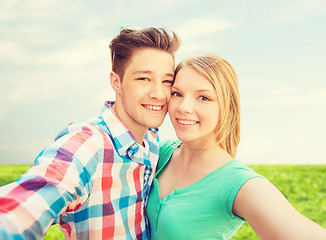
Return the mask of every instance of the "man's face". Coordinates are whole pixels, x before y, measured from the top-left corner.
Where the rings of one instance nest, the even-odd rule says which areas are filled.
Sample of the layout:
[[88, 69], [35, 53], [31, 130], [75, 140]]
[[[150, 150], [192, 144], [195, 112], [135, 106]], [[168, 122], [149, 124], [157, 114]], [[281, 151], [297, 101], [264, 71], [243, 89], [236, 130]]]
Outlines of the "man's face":
[[132, 132], [134, 134], [145, 131], [149, 128], [154, 128], [158, 127], [162, 124], [167, 111], [167, 104], [170, 98], [171, 93], [170, 90], [174, 77], [174, 60], [171, 54], [164, 51], [152, 48], [143, 48], [134, 52], [126, 66], [125, 72], [118, 91], [116, 89], [116, 100], [115, 109], [121, 119]]

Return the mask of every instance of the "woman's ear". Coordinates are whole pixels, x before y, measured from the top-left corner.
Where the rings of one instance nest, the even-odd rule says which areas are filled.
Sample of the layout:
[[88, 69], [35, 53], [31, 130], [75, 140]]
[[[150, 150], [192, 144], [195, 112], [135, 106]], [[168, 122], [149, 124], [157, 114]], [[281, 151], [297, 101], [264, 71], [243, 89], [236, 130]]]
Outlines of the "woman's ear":
[[117, 94], [119, 94], [121, 87], [121, 80], [118, 74], [112, 71], [110, 73], [110, 82], [113, 89], [116, 93]]

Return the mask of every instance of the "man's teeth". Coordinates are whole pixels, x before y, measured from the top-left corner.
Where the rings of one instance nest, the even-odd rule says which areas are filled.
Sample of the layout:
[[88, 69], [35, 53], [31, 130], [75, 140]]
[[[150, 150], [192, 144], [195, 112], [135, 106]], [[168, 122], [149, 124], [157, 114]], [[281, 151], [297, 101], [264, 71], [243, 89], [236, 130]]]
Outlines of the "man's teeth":
[[178, 119], [177, 121], [181, 124], [186, 125], [192, 125], [197, 123], [197, 121], [187, 120], [182, 120]]
[[158, 111], [162, 109], [163, 107], [164, 106], [150, 105], [144, 105], [145, 107], [151, 110], [155, 110]]

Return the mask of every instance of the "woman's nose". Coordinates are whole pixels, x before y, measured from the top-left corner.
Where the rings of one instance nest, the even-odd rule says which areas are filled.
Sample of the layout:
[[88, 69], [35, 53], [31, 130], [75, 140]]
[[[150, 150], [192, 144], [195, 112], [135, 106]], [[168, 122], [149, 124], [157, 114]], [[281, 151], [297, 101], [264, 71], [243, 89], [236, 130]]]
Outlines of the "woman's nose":
[[181, 113], [192, 113], [193, 110], [191, 100], [186, 98], [183, 98], [179, 105], [178, 106], [177, 110]]

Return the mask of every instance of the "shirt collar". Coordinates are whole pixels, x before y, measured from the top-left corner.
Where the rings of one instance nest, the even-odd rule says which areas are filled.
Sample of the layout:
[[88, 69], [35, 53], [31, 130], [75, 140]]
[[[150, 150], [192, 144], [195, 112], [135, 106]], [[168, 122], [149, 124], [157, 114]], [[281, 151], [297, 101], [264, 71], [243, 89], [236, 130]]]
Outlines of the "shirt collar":
[[[138, 152], [140, 148], [134, 136], [119, 117], [113, 108], [115, 102], [111, 101], [107, 101], [101, 111], [101, 115], [106, 124], [111, 135], [116, 148], [120, 156], [126, 157], [128, 156], [131, 160], [134, 155]], [[158, 128], [149, 128], [149, 130], [155, 134], [158, 132]], [[145, 136], [148, 142], [149, 132], [148, 131]]]

